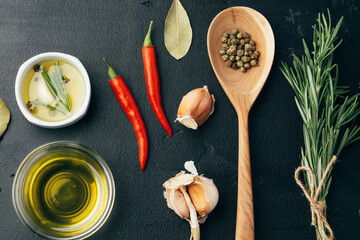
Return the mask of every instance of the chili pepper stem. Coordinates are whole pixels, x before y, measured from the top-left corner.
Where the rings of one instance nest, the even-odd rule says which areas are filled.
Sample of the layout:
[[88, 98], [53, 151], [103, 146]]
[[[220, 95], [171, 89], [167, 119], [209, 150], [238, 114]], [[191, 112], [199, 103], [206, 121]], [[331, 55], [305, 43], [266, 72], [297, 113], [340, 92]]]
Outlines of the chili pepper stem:
[[151, 21], [149, 27], [149, 29], [145, 38], [144, 42], [143, 47], [152, 46], [153, 46], [151, 39], [151, 33], [153, 22], [154, 21]]
[[118, 77], [119, 76], [114, 69], [110, 66], [105, 57], [103, 57], [103, 59], [105, 63], [108, 68], [108, 74], [109, 80], [111, 80]]

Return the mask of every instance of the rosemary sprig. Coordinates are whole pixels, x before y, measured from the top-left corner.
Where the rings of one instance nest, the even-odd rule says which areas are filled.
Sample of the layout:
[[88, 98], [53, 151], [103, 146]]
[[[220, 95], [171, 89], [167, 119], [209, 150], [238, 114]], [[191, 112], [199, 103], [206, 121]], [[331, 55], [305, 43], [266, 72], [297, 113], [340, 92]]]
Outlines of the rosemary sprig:
[[[310, 51], [304, 39], [303, 44], [305, 54], [300, 58], [293, 54], [293, 67], [289, 67], [286, 63], [282, 62], [280, 69], [287, 80], [295, 92], [295, 101], [303, 121], [304, 146], [301, 150], [301, 165], [309, 167], [315, 176], [315, 183], [313, 183], [309, 172], [305, 171], [306, 190], [310, 193], [310, 185], [315, 184], [315, 189], [317, 189], [326, 168], [334, 154], [338, 158], [344, 147], [360, 139], [360, 126], [356, 124], [355, 119], [360, 115], [359, 100], [360, 93], [350, 97], [345, 96], [348, 91], [348, 87], [338, 86], [338, 65], [333, 63], [333, 53], [341, 43], [341, 40], [337, 42], [337, 37], [343, 18], [341, 18], [334, 28], [331, 25], [331, 18], [329, 10], [328, 13], [328, 21], [324, 14], [319, 14], [317, 20], [317, 25], [313, 25], [313, 52]], [[320, 191], [319, 200], [324, 201], [328, 193], [331, 182], [331, 169]], [[317, 221], [317, 232], [320, 240], [325, 238], [319, 232], [319, 228], [324, 229], [323, 223]], [[326, 216], [326, 209], [324, 209], [324, 216]]]
[[36, 106], [43, 106], [48, 108], [52, 110], [54, 110], [66, 115], [67, 114], [58, 108], [46, 103], [38, 101], [28, 101], [28, 103], [31, 103], [35, 105]]
[[42, 68], [42, 72], [41, 73], [46, 84], [48, 88], [57, 102], [58, 108], [62, 110], [62, 112], [69, 113], [71, 110], [71, 108], [67, 92], [64, 81], [63, 80], [62, 70], [61, 69], [59, 61], [56, 66], [56, 64], [54, 64], [55, 69], [54, 73], [51, 78], [48, 72], [45, 68]]

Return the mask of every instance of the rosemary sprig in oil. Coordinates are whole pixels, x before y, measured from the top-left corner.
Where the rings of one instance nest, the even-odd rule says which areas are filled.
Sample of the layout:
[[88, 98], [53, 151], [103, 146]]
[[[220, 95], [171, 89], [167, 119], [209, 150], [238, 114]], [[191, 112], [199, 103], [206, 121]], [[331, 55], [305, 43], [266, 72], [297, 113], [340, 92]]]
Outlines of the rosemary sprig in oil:
[[28, 101], [28, 104], [33, 104], [29, 106], [43, 106], [51, 110], [57, 111], [65, 115], [67, 114], [58, 108], [46, 103], [38, 101]]
[[55, 63], [54, 65], [55, 69], [54, 73], [51, 77], [45, 68], [42, 68], [42, 72], [41, 73], [46, 84], [51, 93], [56, 100], [57, 102], [55, 107], [51, 106], [50, 107], [55, 109], [59, 109], [61, 113], [66, 114], [67, 114], [71, 111], [71, 107], [64, 81], [60, 64], [58, 61], [57, 66]]
[[[295, 92], [295, 101], [303, 121], [304, 146], [301, 150], [301, 165], [310, 168], [314, 176], [314, 183], [310, 172], [306, 171], [304, 176], [306, 184], [305, 190], [310, 194], [312, 184], [317, 190], [325, 171], [333, 156], [337, 159], [344, 147], [360, 139], [360, 128], [355, 120], [360, 115], [359, 102], [359, 93], [351, 97], [345, 96], [348, 91], [348, 87], [339, 86], [338, 83], [339, 76], [338, 65], [333, 63], [333, 53], [342, 41], [337, 41], [337, 37], [343, 18], [341, 18], [334, 28], [331, 25], [331, 17], [328, 10], [328, 20], [324, 14], [319, 14], [317, 20], [317, 25], [313, 26], [313, 52], [310, 51], [304, 39], [303, 44], [305, 54], [300, 58], [293, 54], [293, 67], [289, 67], [286, 63], [282, 63], [280, 69], [287, 80]], [[322, 215], [326, 217], [326, 204], [325, 199], [328, 193], [331, 182], [331, 166], [330, 170], [324, 178], [325, 180], [322, 184], [318, 200], [325, 204], [322, 209]], [[317, 219], [316, 223], [316, 227], [318, 238], [322, 240], [331, 238], [327, 238], [332, 230], [324, 226], [324, 221]]]

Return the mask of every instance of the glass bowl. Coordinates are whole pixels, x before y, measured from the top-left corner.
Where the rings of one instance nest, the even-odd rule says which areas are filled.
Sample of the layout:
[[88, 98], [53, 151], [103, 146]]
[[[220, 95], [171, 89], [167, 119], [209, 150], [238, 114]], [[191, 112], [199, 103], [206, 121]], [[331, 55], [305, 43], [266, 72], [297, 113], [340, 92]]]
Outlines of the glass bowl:
[[84, 145], [76, 142], [68, 141], [58, 141], [39, 146], [26, 156], [20, 165], [15, 175], [12, 192], [13, 204], [17, 214], [21, 220], [32, 232], [46, 239], [83, 239], [88, 237], [97, 231], [105, 222], [109, 216], [113, 206], [115, 195], [115, 186], [112, 174], [109, 168], [103, 159], [95, 151]]

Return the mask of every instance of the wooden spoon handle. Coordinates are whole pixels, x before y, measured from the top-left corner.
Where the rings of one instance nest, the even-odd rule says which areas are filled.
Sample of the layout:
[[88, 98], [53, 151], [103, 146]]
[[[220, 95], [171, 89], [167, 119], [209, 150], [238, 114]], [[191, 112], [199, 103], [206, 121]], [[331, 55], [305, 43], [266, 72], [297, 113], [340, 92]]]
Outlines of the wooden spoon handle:
[[248, 114], [239, 114], [239, 150], [238, 154], [239, 158], [238, 165], [238, 193], [237, 208], [236, 231], [235, 240], [254, 240], [254, 221], [253, 204], [252, 183], [251, 174], [250, 155], [249, 146], [248, 123]]

